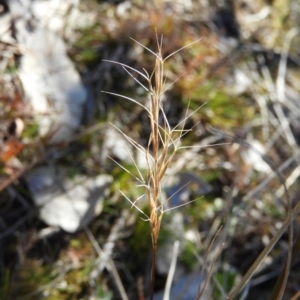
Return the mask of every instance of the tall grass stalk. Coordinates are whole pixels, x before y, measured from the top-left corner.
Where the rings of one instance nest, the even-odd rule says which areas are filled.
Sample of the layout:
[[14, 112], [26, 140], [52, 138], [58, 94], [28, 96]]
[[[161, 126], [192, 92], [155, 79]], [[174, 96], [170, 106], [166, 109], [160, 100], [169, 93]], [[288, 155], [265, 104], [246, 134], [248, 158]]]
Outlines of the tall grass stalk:
[[[152, 72], [150, 75], [144, 68], [143, 72], [121, 63], [107, 60], [106, 61], [120, 65], [140, 86], [148, 92], [150, 100], [150, 109], [143, 104], [134, 99], [121, 95], [109, 92], [105, 93], [121, 97], [133, 102], [143, 108], [148, 113], [151, 132], [148, 143], [147, 148], [144, 147], [117, 128], [122, 134], [136, 149], [144, 154], [147, 162], [147, 177], [143, 176], [136, 162], [132, 159], [138, 173], [137, 178], [128, 170], [118, 163], [118, 165], [138, 180], [140, 186], [145, 187], [145, 194], [135, 201], [131, 200], [121, 192], [128, 201], [139, 211], [144, 215], [150, 224], [152, 244], [152, 256], [151, 279], [150, 299], [153, 299], [155, 278], [156, 255], [157, 251], [157, 243], [163, 215], [167, 211], [162, 195], [162, 182], [165, 176], [166, 172], [176, 153], [180, 148], [180, 141], [182, 137], [187, 131], [184, 129], [186, 120], [196, 111], [186, 115], [174, 128], [171, 128], [164, 109], [162, 101], [164, 94], [179, 78], [172, 83], [166, 86], [166, 78], [164, 70], [165, 61], [181, 50], [199, 41], [200, 39], [193, 42], [181, 48], [164, 58], [162, 56], [162, 37], [159, 41], [157, 34], [157, 42], [158, 52], [156, 53], [140, 43], [134, 40], [138, 44], [155, 56], [155, 64]], [[147, 195], [149, 211], [149, 216], [136, 205], [136, 201]], [[145, 85], [137, 79], [140, 75], [147, 83]], [[137, 73], [137, 77], [133, 75]]]

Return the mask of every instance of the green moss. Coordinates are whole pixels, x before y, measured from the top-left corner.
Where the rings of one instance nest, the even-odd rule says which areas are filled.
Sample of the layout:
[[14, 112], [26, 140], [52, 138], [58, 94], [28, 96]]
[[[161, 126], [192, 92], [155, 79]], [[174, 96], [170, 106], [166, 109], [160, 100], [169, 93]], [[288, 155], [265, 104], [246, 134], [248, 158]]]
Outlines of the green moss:
[[38, 131], [39, 130], [38, 125], [35, 121], [33, 121], [28, 123], [27, 123], [22, 134], [22, 138], [27, 138], [31, 139], [39, 136]]
[[96, 288], [95, 295], [97, 299], [106, 300], [111, 300], [113, 299], [113, 295], [112, 292], [111, 292], [102, 286], [101, 285], [97, 285]]
[[79, 171], [77, 167], [75, 166], [69, 165], [71, 166], [65, 169], [66, 173], [65, 175], [67, 176], [65, 177], [71, 180], [74, 179], [77, 174], [78, 176]]
[[70, 244], [71, 247], [77, 249], [81, 248], [82, 246], [81, 241], [79, 239], [73, 238], [75, 239], [71, 239]]
[[195, 266], [196, 259], [195, 254], [197, 251], [195, 244], [190, 241], [187, 241], [184, 248], [182, 253], [180, 257], [180, 260], [184, 263], [188, 270], [194, 270]]
[[31, 260], [27, 259], [24, 264], [22, 270], [19, 274], [18, 279], [14, 281], [11, 281], [10, 292], [12, 298], [17, 298], [17, 296], [29, 294], [36, 290], [40, 287], [48, 284], [52, 281], [51, 270], [50, 266], [43, 266], [39, 261], [35, 260]]
[[172, 216], [172, 214], [168, 215], [165, 214], [162, 219], [162, 222], [158, 239], [158, 246], [161, 246], [165, 244], [168, 239], [172, 239], [177, 238], [179, 237], [175, 237], [176, 233], [177, 232], [172, 231], [172, 228], [169, 228], [167, 224]]
[[211, 217], [214, 212], [216, 209], [212, 198], [210, 197], [205, 196], [198, 199], [189, 205], [186, 206], [186, 211], [185, 215], [188, 215], [191, 221], [191, 223], [194, 223], [195, 227], [199, 222], [199, 220], [206, 220]]
[[[216, 273], [216, 278], [222, 287], [226, 287], [226, 290], [229, 291], [232, 289], [235, 284], [235, 283], [238, 278], [238, 273], [237, 273], [232, 270], [224, 271], [223, 271]], [[222, 295], [218, 289], [217, 288], [213, 290], [213, 299], [222, 299]]]
[[[130, 238], [129, 243], [131, 249], [134, 254], [135, 258], [140, 262], [145, 262], [148, 256], [152, 249], [151, 230], [150, 223], [141, 219], [137, 219], [134, 232]], [[162, 220], [161, 228], [159, 234], [157, 243], [160, 248], [168, 239], [172, 238], [172, 233], [165, 224], [168, 220], [169, 216], [165, 215]], [[148, 215], [148, 207], [146, 207], [142, 210]]]
[[[189, 92], [188, 97], [192, 98], [190, 106], [192, 110], [195, 110], [204, 103], [208, 103], [200, 109], [197, 115], [201, 114], [201, 120], [205, 120], [214, 126], [231, 127], [242, 127], [246, 123], [253, 118], [255, 111], [254, 107], [249, 104], [246, 98], [242, 96], [236, 97], [229, 95], [227, 91], [215, 81], [211, 79], [208, 83]], [[185, 98], [184, 102], [187, 104], [190, 98]]]
[[1, 279], [0, 292], [0, 296], [1, 294], [3, 298], [1, 299], [6, 300], [6, 299], [8, 300], [9, 283], [10, 281], [10, 273], [9, 269], [5, 269], [4, 272], [4, 274]]
[[129, 241], [129, 245], [133, 253], [135, 254], [136, 260], [140, 262], [145, 261], [151, 250], [151, 237], [150, 226], [149, 222], [144, 221], [140, 219], [139, 218], [136, 222], [135, 228], [133, 234], [130, 239]]

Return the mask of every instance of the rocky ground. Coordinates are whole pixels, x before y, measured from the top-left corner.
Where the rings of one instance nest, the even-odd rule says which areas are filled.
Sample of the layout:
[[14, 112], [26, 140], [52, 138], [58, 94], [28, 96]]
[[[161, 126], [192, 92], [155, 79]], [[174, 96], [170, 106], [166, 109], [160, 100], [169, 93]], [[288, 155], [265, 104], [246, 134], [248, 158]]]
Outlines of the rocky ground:
[[[148, 115], [140, 104], [149, 107], [149, 95], [145, 87], [145, 78], [122, 64], [151, 75], [155, 64], [155, 54], [158, 50], [157, 39], [162, 41], [162, 58], [176, 52], [164, 63], [166, 89], [162, 99], [165, 115], [173, 129], [186, 119], [180, 146], [163, 181], [162, 197], [166, 206], [158, 242], [156, 272], [155, 299], [161, 299], [176, 243], [180, 241], [170, 299], [197, 299], [198, 285], [207, 282], [201, 299], [225, 299], [243, 279], [263, 249], [270, 248], [240, 294], [234, 299], [274, 299], [271, 294], [286, 262], [292, 245], [291, 231], [285, 230], [273, 246], [273, 240], [294, 213], [294, 242], [292, 262], [282, 299], [296, 299], [300, 286], [298, 248], [299, 215], [300, 105], [300, 5], [297, 0], [177, 1], [156, 0], [150, 1], [29, 1], [0, 1], [0, 241], [0, 299], [148, 299], [150, 289], [151, 241], [149, 224], [139, 210], [147, 214], [148, 208], [136, 178], [147, 175], [147, 161], [138, 148], [128, 142], [128, 137], [144, 147], [148, 146], [150, 127]], [[128, 200], [137, 201], [137, 210]]]

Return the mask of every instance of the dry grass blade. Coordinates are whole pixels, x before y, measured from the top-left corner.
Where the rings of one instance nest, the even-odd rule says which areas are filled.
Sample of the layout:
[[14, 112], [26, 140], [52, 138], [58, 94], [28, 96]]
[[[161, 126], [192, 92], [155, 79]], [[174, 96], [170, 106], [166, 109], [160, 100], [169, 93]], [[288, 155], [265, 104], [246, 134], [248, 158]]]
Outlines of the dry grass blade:
[[148, 81], [149, 79], [148, 73], [147, 76], [141, 72], [125, 64], [123, 64], [119, 62], [108, 60], [104, 60], [102, 61], [107, 62], [117, 64], [125, 68], [126, 70], [126, 68], [130, 69], [135, 72], [142, 76], [142, 77]]
[[300, 298], [300, 291], [299, 291], [289, 300], [296, 300]]
[[[113, 276], [114, 279], [117, 287], [119, 291], [122, 300], [129, 300], [128, 296], [127, 295], [116, 267], [112, 259], [110, 258], [109, 257], [106, 263], [106, 266]], [[103, 251], [92, 233], [89, 229], [90, 228], [86, 227], [85, 232], [92, 244], [99, 257], [102, 257], [103, 255]]]
[[[117, 161], [112, 158], [108, 156], [108, 158], [112, 160], [115, 163], [121, 168], [136, 179], [137, 181], [141, 183], [141, 185], [144, 185], [145, 182], [144, 182], [143, 178], [141, 179], [137, 177], [131, 172], [123, 166], [117, 162]], [[142, 176], [141, 173], [140, 176]]]
[[286, 226], [282, 226], [280, 230], [277, 232], [268, 245], [262, 252], [251, 267], [249, 269], [238, 285], [230, 295], [228, 299], [233, 299], [242, 289], [250, 279], [254, 273], [259, 267], [265, 258], [274, 247], [277, 242], [287, 228], [289, 229], [288, 233], [289, 237], [289, 246], [287, 258], [284, 270], [278, 281], [278, 286], [276, 286], [273, 293], [274, 297], [272, 300], [279, 300], [282, 298], [286, 285], [289, 273], [291, 263], [292, 255], [293, 233], [293, 228], [292, 224], [294, 216], [288, 191], [284, 179], [278, 170], [271, 161], [267, 158], [245, 141], [241, 139], [227, 134], [214, 128], [210, 127], [209, 130], [214, 134], [229, 138], [238, 143], [245, 146], [251, 150], [252, 150], [262, 157], [262, 158], [271, 168], [276, 174], [282, 184], [284, 188], [285, 193], [287, 202], [287, 218], [284, 224], [288, 224]]
[[290, 270], [291, 263], [292, 257], [292, 246], [291, 248], [292, 243], [293, 231], [292, 225], [290, 225], [289, 228], [289, 248], [286, 262], [283, 270], [280, 275], [272, 292], [272, 294], [270, 300], [278, 300], [282, 299], [286, 286]]
[[165, 61], [171, 57], [175, 54], [188, 47], [189, 47], [194, 44], [197, 43], [203, 39], [201, 38], [184, 46], [175, 51], [169, 55], [165, 58], [164, 57], [164, 61]]
[[[273, 300], [278, 299], [282, 299], [278, 297], [281, 296], [282, 296], [284, 289], [282, 292], [282, 290], [285, 286], [285, 281], [287, 276], [286, 272], [287, 272], [288, 265], [286, 262], [286, 264], [278, 279], [276, 283], [270, 299]], [[300, 251], [300, 234], [299, 232], [294, 242], [293, 249], [292, 248], [291, 262], [289, 263], [293, 264], [294, 263], [297, 256]]]
[[[146, 154], [147, 152], [142, 145], [141, 145], [135, 141], [127, 135], [121, 130], [112, 124], [110, 123], [113, 127], [123, 135], [130, 144], [134, 146], [137, 150], [143, 154]], [[149, 154], [149, 158], [151, 158], [151, 162], [153, 161], [153, 157]]]
[[[261, 190], [274, 178], [278, 175], [275, 173], [270, 173], [261, 183], [251, 190], [249, 191], [247, 195], [243, 197], [243, 201], [248, 201], [248, 200], [256, 195], [258, 195]], [[294, 155], [288, 158], [281, 166], [277, 168], [278, 172], [282, 172], [289, 167], [292, 163], [300, 158], [300, 151], [297, 151]]]
[[146, 87], [136, 78], [124, 67], [123, 68], [136, 82], [148, 92], [149, 92], [148, 88]]
[[[197, 300], [200, 300], [210, 279], [214, 265], [221, 252], [223, 248], [223, 245], [220, 245], [219, 249], [213, 260], [212, 264], [206, 279], [204, 284], [202, 288], [199, 292], [197, 296]], [[222, 226], [221, 226], [213, 238], [206, 253], [205, 260], [204, 258], [203, 266], [206, 265], [206, 264], [210, 250], [214, 244], [214, 243], [222, 228]], [[200, 280], [199, 284], [199, 288], [202, 281], [204, 268], [202, 266], [201, 271]]]
[[179, 241], [176, 240], [174, 243], [171, 262], [170, 268], [168, 274], [165, 290], [163, 298], [163, 300], [169, 300], [170, 298], [170, 293], [173, 279], [176, 267], [177, 258], [179, 249], [179, 245], [180, 245]]
[[300, 204], [299, 202], [293, 210], [291, 219], [290, 216], [286, 219], [282, 226], [279, 230], [273, 237], [270, 241], [268, 245], [260, 254], [254, 263], [249, 269], [244, 276], [241, 281], [233, 290], [228, 297], [229, 300], [233, 300], [247, 283], [265, 258], [273, 248], [278, 241], [279, 239], [286, 230], [290, 224], [293, 219], [300, 213]]
[[136, 206], [135, 202], [137, 201], [133, 202], [121, 191], [119, 191], [126, 199], [126, 200], [132, 204], [132, 206], [136, 208], [139, 212], [145, 216], [147, 221], [148, 221], [150, 220], [148, 216], [143, 212], [145, 211], [143, 211], [137, 206]]
[[123, 95], [118, 94], [104, 91], [101, 91], [104, 93], [116, 96], [121, 97], [130, 101], [131, 101], [140, 106], [144, 109], [150, 114], [152, 113], [143, 105], [139, 102], [129, 97], [127, 97]]
[[287, 68], [287, 62], [288, 54], [291, 42], [294, 37], [300, 33], [300, 29], [298, 28], [292, 28], [287, 34], [285, 38], [284, 45], [282, 51], [278, 74], [276, 85], [277, 89], [277, 94], [279, 102], [284, 102], [285, 96], [285, 79]]
[[[298, 235], [293, 248], [292, 249], [293, 241], [293, 226], [292, 222], [293, 218], [292, 219], [291, 205], [290, 200], [288, 204], [289, 206], [289, 217], [291, 221], [289, 229], [289, 248], [286, 262], [283, 270], [280, 275], [272, 292], [271, 299], [272, 300], [282, 299], [286, 286], [289, 274], [290, 267], [292, 262], [295, 258], [295, 253], [297, 254], [299, 251], [299, 240], [300, 236]], [[285, 80], [286, 70], [288, 51], [291, 41], [294, 37], [300, 33], [299, 28], [294, 28], [288, 32], [285, 42], [285, 44], [282, 52], [280, 64], [278, 72], [277, 85], [277, 96], [279, 101], [283, 102], [285, 98]], [[297, 147], [295, 147], [293, 152], [297, 152]]]
[[193, 200], [187, 202], [171, 208], [164, 210], [163, 209], [164, 214], [165, 212], [169, 212], [169, 211], [177, 209], [190, 204], [202, 198], [203, 197], [198, 197], [200, 198], [197, 198]]
[[158, 58], [160, 58], [159, 55], [144, 45], [136, 40], [130, 37], [130, 39], [137, 43], [139, 45], [143, 48], [145, 49]]
[[299, 231], [294, 242], [292, 253], [292, 259], [291, 263], [292, 265], [295, 261], [297, 257], [300, 252], [300, 233]]

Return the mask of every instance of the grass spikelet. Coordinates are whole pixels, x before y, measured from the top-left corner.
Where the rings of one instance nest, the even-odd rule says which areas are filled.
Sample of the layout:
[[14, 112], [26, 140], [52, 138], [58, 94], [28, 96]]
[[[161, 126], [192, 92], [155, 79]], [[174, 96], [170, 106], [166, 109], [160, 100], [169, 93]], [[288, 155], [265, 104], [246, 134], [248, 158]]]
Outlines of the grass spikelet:
[[[133, 40], [145, 49], [155, 56], [155, 65], [151, 75], [144, 69], [144, 73], [124, 64], [112, 61], [108, 62], [120, 65], [139, 85], [149, 93], [151, 106], [149, 108], [134, 99], [118, 94], [107, 92], [106, 93], [124, 98], [142, 107], [148, 113], [151, 131], [149, 139], [147, 149], [140, 145], [118, 129], [122, 134], [135, 148], [144, 153], [147, 163], [147, 177], [143, 177], [136, 163], [134, 163], [139, 175], [139, 186], [143, 186], [148, 199], [149, 213], [149, 217], [135, 205], [136, 201], [132, 201], [122, 193], [127, 200], [144, 215], [150, 224], [152, 244], [152, 259], [150, 299], [153, 299], [155, 276], [155, 271], [157, 247], [157, 242], [160, 230], [162, 218], [165, 211], [164, 206], [161, 189], [161, 185], [167, 170], [175, 155], [179, 148], [180, 140], [185, 133], [184, 127], [186, 121], [191, 115], [187, 115], [176, 127], [172, 129], [165, 114], [162, 102], [164, 92], [172, 86], [174, 82], [165, 88], [165, 80], [164, 65], [165, 61], [181, 50], [199, 41], [198, 40], [179, 49], [169, 55], [165, 58], [162, 57], [162, 36], [160, 40], [156, 34], [158, 52], [156, 53], [137, 41]], [[148, 87], [142, 84], [132, 73], [133, 72], [147, 81]], [[162, 115], [162, 121], [158, 119]], [[126, 172], [126, 169], [121, 166]]]

